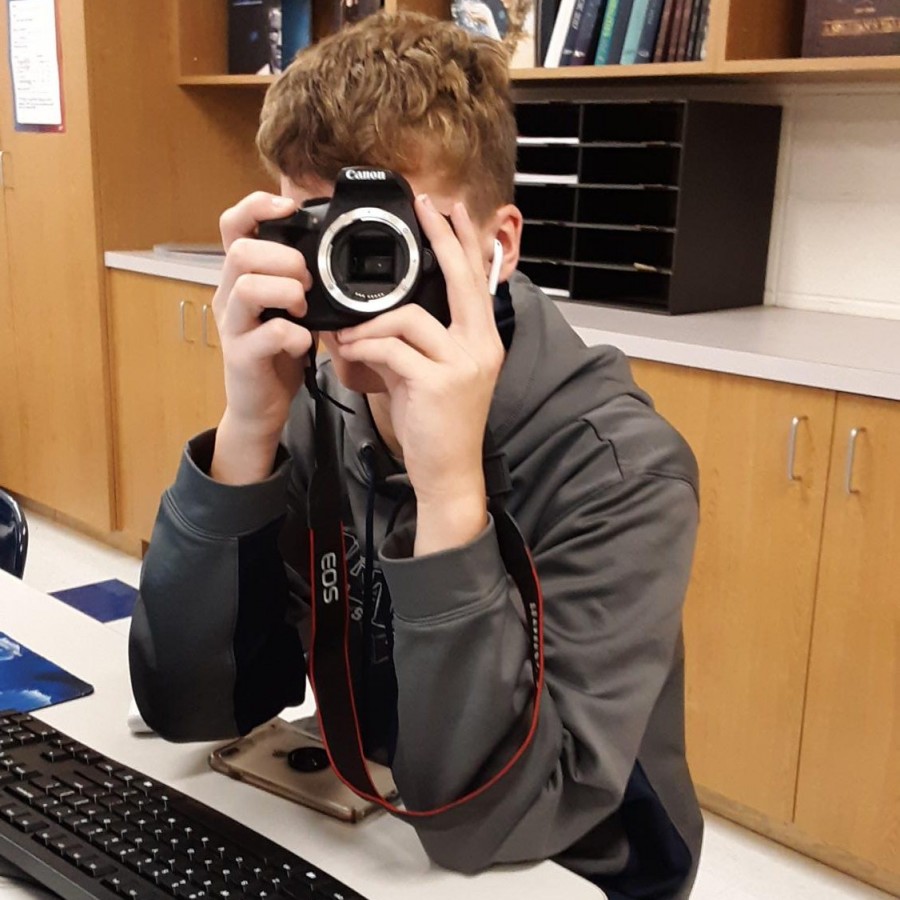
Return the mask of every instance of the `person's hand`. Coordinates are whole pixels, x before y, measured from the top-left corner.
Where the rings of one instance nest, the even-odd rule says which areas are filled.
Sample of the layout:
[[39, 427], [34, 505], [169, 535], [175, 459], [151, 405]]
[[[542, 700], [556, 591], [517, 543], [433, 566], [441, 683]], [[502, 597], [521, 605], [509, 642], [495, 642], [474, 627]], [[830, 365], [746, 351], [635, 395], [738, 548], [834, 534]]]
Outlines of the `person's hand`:
[[452, 227], [424, 195], [416, 199], [417, 215], [446, 279], [451, 324], [446, 328], [419, 305], [409, 304], [337, 333], [338, 353], [348, 361], [364, 363], [380, 375], [387, 387], [392, 428], [403, 450], [403, 460], [417, 499], [416, 555], [457, 546], [474, 538], [486, 525], [486, 501], [482, 459], [484, 434], [494, 390], [504, 358], [504, 349], [496, 327], [478, 234], [463, 204], [457, 203], [451, 212]]
[[307, 312], [305, 293], [313, 283], [302, 254], [294, 248], [255, 238], [258, 222], [288, 215], [297, 209], [293, 200], [258, 191], [244, 198], [220, 217], [220, 230], [226, 254], [221, 283], [212, 302], [223, 354], [226, 398], [226, 409], [218, 429], [211, 473], [212, 477], [228, 483], [249, 483], [269, 476], [282, 429], [287, 420], [292, 400], [301, 384], [312, 337], [308, 330], [279, 316], [262, 323], [259, 316], [265, 308], [281, 308], [300, 318]]

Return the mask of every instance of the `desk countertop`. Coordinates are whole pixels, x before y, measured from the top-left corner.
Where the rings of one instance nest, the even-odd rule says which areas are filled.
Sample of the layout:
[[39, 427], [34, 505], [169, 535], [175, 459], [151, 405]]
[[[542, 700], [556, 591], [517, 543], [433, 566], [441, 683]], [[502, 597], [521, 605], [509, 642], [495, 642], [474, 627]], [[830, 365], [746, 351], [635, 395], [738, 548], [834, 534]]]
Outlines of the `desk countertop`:
[[[613, 344], [632, 357], [857, 394], [900, 400], [900, 321], [763, 306], [674, 317], [561, 300], [558, 307], [588, 345]], [[183, 262], [146, 252], [106, 252], [106, 266], [177, 280], [217, 286], [222, 268], [219, 262]]]
[[[127, 640], [123, 635], [0, 571], [0, 630], [32, 650], [48, 658], [95, 686], [95, 694], [35, 712], [36, 716], [74, 738], [237, 819], [312, 862], [374, 900], [415, 900], [427, 895], [432, 900], [497, 900], [502, 897], [529, 900], [564, 897], [574, 900], [603, 900], [604, 892], [554, 863], [501, 867], [470, 878], [432, 866], [410, 826], [384, 814], [355, 825], [347, 825], [211, 771], [206, 759], [213, 744], [169, 744], [154, 736], [133, 736], [125, 725], [131, 697], [127, 665]], [[25, 889], [15, 889], [16, 896], [43, 896]], [[313, 712], [309, 702], [296, 712]]]

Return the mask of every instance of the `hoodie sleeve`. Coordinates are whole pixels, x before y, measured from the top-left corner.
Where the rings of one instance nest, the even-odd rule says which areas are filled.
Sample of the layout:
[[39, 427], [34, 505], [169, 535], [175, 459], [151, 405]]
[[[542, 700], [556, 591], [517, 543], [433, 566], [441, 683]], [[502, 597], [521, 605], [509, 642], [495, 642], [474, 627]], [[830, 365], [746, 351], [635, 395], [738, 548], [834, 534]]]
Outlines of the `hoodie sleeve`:
[[[236, 487], [220, 484], [208, 476], [216, 435], [210, 430], [191, 441], [185, 450], [174, 485], [164, 493], [144, 564], [129, 637], [129, 659], [133, 694], [145, 722], [166, 739], [176, 741], [223, 739], [245, 733], [285, 708], [302, 702], [305, 690], [305, 664], [300, 633], [309, 592], [302, 563], [306, 541], [305, 492], [291, 476], [291, 457], [280, 447], [271, 477], [257, 484]], [[278, 539], [289, 554], [283, 558]]]
[[[648, 720], [672, 665], [680, 637], [682, 607], [691, 564], [698, 514], [696, 491], [688, 479], [640, 472], [623, 476], [618, 468], [606, 484], [592, 483], [592, 472], [576, 474], [563, 511], [533, 541], [532, 552], [544, 595], [546, 679], [537, 732], [528, 750], [497, 785], [469, 803], [415, 824], [427, 853], [441, 865], [469, 873], [496, 863], [541, 859], [559, 854], [619, 809]], [[395, 612], [395, 661], [399, 691], [399, 740], [393, 768], [396, 782], [408, 809], [436, 808], [471, 791], [504, 766], [519, 745], [528, 722], [533, 688], [521, 601], [502, 564], [493, 523], [468, 546], [412, 559], [412, 534], [397, 533], [387, 539], [381, 554]]]

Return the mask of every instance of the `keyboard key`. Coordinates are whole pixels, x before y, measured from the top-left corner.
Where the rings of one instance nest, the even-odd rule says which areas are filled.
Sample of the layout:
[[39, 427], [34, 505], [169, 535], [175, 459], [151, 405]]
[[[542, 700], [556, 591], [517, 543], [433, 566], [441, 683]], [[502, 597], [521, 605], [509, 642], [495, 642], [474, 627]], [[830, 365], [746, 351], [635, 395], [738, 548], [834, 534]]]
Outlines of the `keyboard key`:
[[71, 758], [71, 755], [67, 751], [60, 748], [49, 748], [40, 754], [43, 759], [53, 763], [59, 762]]
[[96, 856], [95, 850], [79, 842], [65, 848], [62, 853], [63, 857], [76, 865], [80, 865], [82, 861]]
[[116, 872], [116, 868], [107, 860], [102, 857], [98, 856], [81, 862], [78, 867], [88, 874], [95, 878], [103, 878]]
[[28, 807], [20, 803], [11, 802], [4, 805], [0, 806], [0, 813], [6, 820], [10, 821], [22, 815], [29, 813]]
[[64, 835], [50, 839], [47, 844], [48, 848], [58, 854], [63, 855], [66, 850], [81, 845], [73, 836], [64, 833]]
[[33, 833], [33, 838], [46, 846], [53, 841], [68, 836], [55, 826], [49, 825]]
[[46, 825], [46, 821], [32, 814], [29, 813], [12, 820], [12, 825], [20, 831], [29, 834], [36, 832]]
[[45, 796], [42, 792], [29, 783], [19, 783], [6, 789], [9, 794], [21, 800], [30, 805], [38, 798]]

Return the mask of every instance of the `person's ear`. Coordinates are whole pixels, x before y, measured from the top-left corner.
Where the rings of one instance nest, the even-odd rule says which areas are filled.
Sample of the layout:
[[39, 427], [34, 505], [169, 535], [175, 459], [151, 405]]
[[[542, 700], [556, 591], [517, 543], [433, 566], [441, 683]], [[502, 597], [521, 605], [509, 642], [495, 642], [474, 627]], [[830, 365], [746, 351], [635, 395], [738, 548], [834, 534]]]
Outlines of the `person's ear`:
[[492, 225], [493, 236], [501, 243], [503, 257], [499, 280], [503, 282], [508, 280], [518, 266], [523, 220], [522, 212], [513, 204], [507, 204], [500, 208], [494, 213]]

